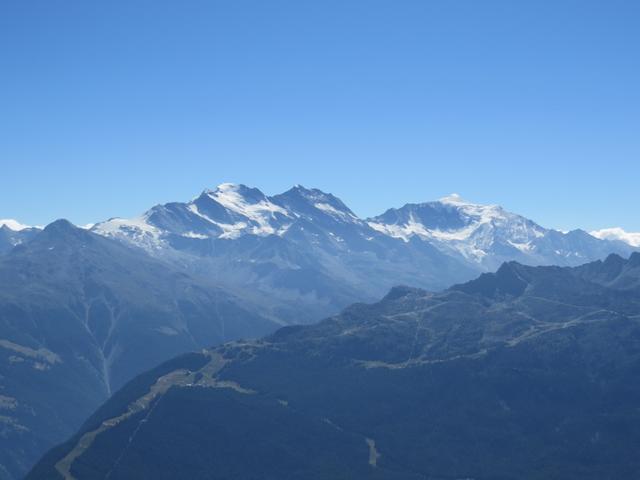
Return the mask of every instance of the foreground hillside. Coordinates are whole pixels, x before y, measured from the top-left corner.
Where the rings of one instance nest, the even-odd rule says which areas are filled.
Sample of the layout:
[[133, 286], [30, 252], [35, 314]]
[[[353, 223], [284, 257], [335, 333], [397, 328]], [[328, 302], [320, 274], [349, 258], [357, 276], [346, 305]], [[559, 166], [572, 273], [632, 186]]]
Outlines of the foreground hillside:
[[527, 267], [512, 262], [503, 265], [497, 272], [437, 294], [406, 288], [394, 288], [381, 302], [371, 305], [357, 304], [315, 326], [286, 327], [261, 341], [237, 342], [177, 358], [131, 381], [92, 416], [72, 439], [49, 452], [26, 478], [197, 479], [425, 479], [615, 479], [640, 477], [640, 460], [636, 447], [640, 442], [640, 384], [640, 254], [633, 254], [628, 260], [615, 256], [577, 268]]

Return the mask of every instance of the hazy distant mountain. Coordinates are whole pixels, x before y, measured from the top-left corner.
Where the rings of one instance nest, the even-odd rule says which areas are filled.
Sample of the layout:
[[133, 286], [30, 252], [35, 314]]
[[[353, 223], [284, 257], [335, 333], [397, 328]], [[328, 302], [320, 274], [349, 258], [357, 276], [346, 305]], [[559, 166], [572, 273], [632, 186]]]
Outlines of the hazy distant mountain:
[[213, 190], [207, 190], [190, 202], [158, 205], [134, 220], [114, 219], [95, 225], [93, 231], [143, 248], [153, 255], [191, 266], [201, 273], [209, 272], [224, 280], [229, 287], [263, 304], [275, 319], [299, 322], [301, 311], [309, 320], [331, 314], [351, 302], [372, 300], [398, 284], [407, 284], [436, 291], [457, 282], [466, 281], [481, 272], [495, 270], [502, 262], [513, 260], [532, 265], [574, 265], [606, 257], [610, 253], [628, 255], [634, 248], [619, 241], [600, 240], [581, 230], [565, 233], [541, 227], [532, 221], [498, 207], [472, 204], [453, 196], [423, 204], [409, 204], [371, 219], [361, 220], [339, 198], [318, 190], [297, 186], [282, 194], [269, 197], [257, 189], [242, 185], [224, 184]]
[[595, 480], [639, 477], [640, 389], [637, 380], [640, 364], [640, 253], [626, 259], [616, 256], [575, 268], [525, 266], [511, 261], [495, 272], [437, 294], [404, 287], [394, 288], [380, 303], [354, 306], [314, 326], [286, 327], [261, 341], [237, 342], [175, 359], [131, 381], [88, 420], [77, 435], [45, 456], [26, 478], [129, 479], [201, 478], [214, 479], [456, 479]]
[[597, 238], [617, 241], [621, 241], [630, 245], [634, 247], [640, 247], [640, 233], [635, 233], [627, 232], [620, 228], [609, 228], [590, 232], [591, 235]]
[[0, 478], [19, 478], [46, 449], [65, 438], [79, 427], [82, 421], [115, 390], [137, 374], [175, 355], [235, 338], [248, 337], [272, 331], [275, 325], [244, 307], [241, 302], [207, 280], [197, 279], [137, 250], [115, 241], [72, 226], [68, 221], [60, 220], [49, 225], [30, 241], [14, 248], [0, 259]]

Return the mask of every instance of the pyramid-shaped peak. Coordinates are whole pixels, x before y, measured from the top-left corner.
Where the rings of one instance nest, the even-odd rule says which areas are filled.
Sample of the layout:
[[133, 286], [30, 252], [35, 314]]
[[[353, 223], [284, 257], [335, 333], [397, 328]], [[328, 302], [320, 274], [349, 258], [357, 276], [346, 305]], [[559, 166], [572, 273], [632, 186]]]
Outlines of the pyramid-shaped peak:
[[314, 188], [307, 188], [301, 185], [296, 185], [282, 194], [274, 196], [274, 201], [286, 206], [289, 209], [300, 214], [303, 213], [314, 215], [321, 214], [330, 216], [341, 221], [346, 221], [350, 222], [359, 221], [356, 215], [337, 197], [330, 193]]
[[51, 232], [55, 231], [59, 232], [66, 231], [74, 231], [79, 228], [66, 219], [57, 219], [46, 226], [44, 230], [46, 232]]
[[88, 231], [80, 228], [76, 226], [67, 219], [58, 219], [46, 226], [38, 235], [35, 241], [42, 242], [61, 242], [66, 244], [70, 244], [77, 240], [81, 240], [84, 241], [93, 234]]

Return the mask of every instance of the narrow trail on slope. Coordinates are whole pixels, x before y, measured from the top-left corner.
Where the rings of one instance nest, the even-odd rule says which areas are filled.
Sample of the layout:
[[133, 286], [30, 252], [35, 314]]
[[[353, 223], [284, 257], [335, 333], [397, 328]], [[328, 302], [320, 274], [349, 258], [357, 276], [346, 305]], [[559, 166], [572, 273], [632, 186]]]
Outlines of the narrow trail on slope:
[[110, 478], [113, 471], [117, 468], [124, 457], [136, 436], [139, 431], [144, 423], [146, 423], [149, 418], [163, 397], [161, 395], [158, 399], [149, 410], [145, 416], [138, 424], [133, 432], [129, 437], [127, 443], [109, 471], [107, 473], [104, 478], [106, 480]]
[[218, 352], [205, 352], [211, 358], [203, 367], [195, 371], [183, 369], [175, 370], [161, 377], [150, 387], [148, 392], [129, 404], [126, 411], [118, 416], [109, 418], [103, 421], [99, 427], [82, 435], [76, 444], [68, 454], [55, 464], [55, 470], [66, 480], [77, 480], [71, 472], [73, 464], [93, 443], [98, 435], [116, 426], [133, 416], [149, 408], [149, 410], [143, 419], [139, 422], [124, 448], [109, 471], [106, 478], [112, 473], [122, 459], [141, 427], [148, 419], [162, 396], [172, 387], [178, 387], [227, 388], [243, 394], [254, 394], [258, 392], [245, 388], [232, 381], [220, 381], [215, 377], [221, 369], [226, 365], [227, 361]]

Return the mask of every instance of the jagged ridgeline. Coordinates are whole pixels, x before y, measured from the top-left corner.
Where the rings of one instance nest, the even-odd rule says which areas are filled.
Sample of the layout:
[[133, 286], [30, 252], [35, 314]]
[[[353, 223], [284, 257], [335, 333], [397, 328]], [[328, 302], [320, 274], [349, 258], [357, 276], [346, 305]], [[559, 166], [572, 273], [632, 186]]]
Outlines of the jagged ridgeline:
[[178, 358], [134, 379], [102, 406], [68, 442], [48, 452], [26, 479], [154, 478], [261, 479], [568, 479], [639, 478], [640, 410], [640, 253], [625, 259], [615, 256], [579, 267], [528, 267], [511, 261], [495, 272], [436, 294], [413, 288], [394, 288], [380, 303], [355, 305], [313, 326], [285, 327], [262, 340], [236, 342]]

